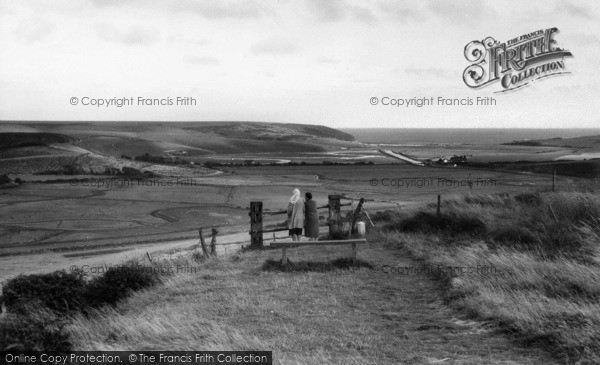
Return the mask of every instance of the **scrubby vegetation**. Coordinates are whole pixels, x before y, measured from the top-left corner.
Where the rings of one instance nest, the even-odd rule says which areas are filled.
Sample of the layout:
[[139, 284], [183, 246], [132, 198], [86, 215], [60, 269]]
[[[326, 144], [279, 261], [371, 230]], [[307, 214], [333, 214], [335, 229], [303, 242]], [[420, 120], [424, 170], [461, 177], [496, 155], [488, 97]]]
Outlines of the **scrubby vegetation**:
[[355, 261], [350, 258], [340, 258], [328, 262], [308, 261], [292, 262], [288, 259], [287, 264], [282, 264], [281, 260], [276, 260], [270, 259], [265, 262], [262, 267], [262, 271], [275, 271], [290, 272], [295, 271], [304, 272], [308, 272], [312, 271], [317, 272], [326, 272], [341, 269], [361, 268], [363, 267], [373, 269], [374, 267], [372, 264], [366, 261], [358, 259]]
[[480, 319], [494, 321], [522, 343], [543, 345], [563, 362], [600, 363], [600, 197], [594, 193], [525, 193], [513, 197], [501, 196], [469, 196], [461, 199], [447, 200], [442, 204], [440, 217], [436, 215], [434, 205], [420, 211], [377, 213], [374, 218], [382, 227], [372, 233], [372, 239], [384, 241], [393, 247], [405, 250], [412, 256], [433, 268], [432, 273], [446, 284], [448, 301], [454, 306]]
[[20, 275], [8, 281], [4, 287], [0, 302], [4, 302], [8, 311], [8, 315], [0, 320], [0, 350], [12, 350], [27, 351], [31, 350], [62, 351], [70, 350], [71, 346], [64, 330], [71, 316], [81, 313], [88, 314], [90, 310], [107, 305], [114, 305], [134, 291], [150, 287], [160, 281], [159, 271], [150, 266], [145, 266], [136, 261], [130, 261], [123, 265], [108, 268], [104, 274], [87, 280], [83, 272], [77, 271], [68, 273], [63, 270], [45, 274]]
[[600, 160], [596, 159], [591, 160], [573, 161], [562, 161], [540, 162], [526, 161], [510, 162], [467, 162], [466, 166], [473, 168], [508, 170], [541, 174], [547, 174], [551, 175], [555, 171], [558, 176], [566, 176], [579, 177], [591, 179], [597, 178], [600, 174]]
[[0, 133], [0, 149], [5, 149], [29, 146], [48, 146], [57, 143], [68, 143], [74, 140], [73, 138], [62, 134], [50, 133], [35, 133], [15, 132], [10, 133]]
[[134, 157], [134, 160], [138, 161], [154, 163], [162, 164], [181, 165], [190, 165], [190, 161], [176, 157], [168, 156], [170, 157], [160, 156], [155, 156], [148, 154], [150, 153], [145, 153], [145, 154]]

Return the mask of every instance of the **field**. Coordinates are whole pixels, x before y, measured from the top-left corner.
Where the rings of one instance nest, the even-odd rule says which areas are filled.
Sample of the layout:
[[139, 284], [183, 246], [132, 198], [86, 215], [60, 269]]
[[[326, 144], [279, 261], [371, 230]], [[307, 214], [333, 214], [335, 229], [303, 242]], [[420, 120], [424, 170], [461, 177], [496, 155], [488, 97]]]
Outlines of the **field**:
[[[25, 182], [16, 187], [1, 189], [0, 216], [0, 260], [14, 260], [13, 255], [36, 254], [74, 250], [94, 250], [197, 238], [197, 228], [218, 225], [223, 233], [247, 232], [249, 201], [263, 200], [265, 209], [283, 209], [293, 188], [299, 187], [303, 191], [311, 191], [320, 205], [326, 203], [328, 194], [345, 194], [350, 197], [368, 199], [366, 207], [374, 211], [396, 206], [408, 207], [425, 202], [434, 202], [440, 194], [444, 200], [467, 194], [514, 194], [530, 190], [550, 189], [552, 183], [551, 176], [517, 171], [521, 163], [512, 170], [506, 165], [490, 169], [444, 166], [416, 167], [380, 154], [376, 146], [357, 143], [347, 134], [325, 127], [282, 124], [250, 123], [126, 123], [6, 123], [0, 129], [0, 173]], [[491, 158], [496, 154], [506, 161], [525, 154], [532, 160], [542, 155], [574, 152], [560, 147], [518, 146], [462, 146], [416, 146], [396, 151], [425, 160], [431, 156], [472, 153], [480, 158]], [[144, 154], [187, 161], [193, 165], [145, 162], [131, 159]], [[557, 186], [564, 190], [581, 184], [581, 179], [561, 174], [557, 178]], [[1, 278], [14, 275], [16, 265], [2, 265]], [[202, 164], [217, 162], [224, 164], [216, 170], [204, 168]], [[281, 216], [268, 217], [266, 224], [281, 224]]]
[[[467, 184], [469, 177], [474, 181], [472, 193], [513, 193], [550, 186], [551, 178], [544, 176], [451, 168], [422, 168], [405, 165], [374, 165], [370, 166], [328, 166], [248, 167], [230, 168], [221, 174], [209, 177], [163, 178], [94, 177], [89, 180], [67, 180], [63, 182], [25, 183], [17, 189], [2, 190], [3, 204], [2, 208], [3, 249], [9, 247], [12, 252], [20, 247], [47, 248], [58, 244], [84, 240], [81, 244], [98, 244], [111, 241], [110, 237], [137, 237], [141, 243], [146, 237], [175, 232], [182, 233], [193, 231], [199, 227], [212, 225], [233, 226], [246, 224], [247, 208], [252, 200], [264, 201], [265, 209], [284, 209], [288, 196], [294, 187], [313, 192], [317, 201], [324, 205], [329, 194], [340, 193], [357, 198], [362, 197], [383, 202], [405, 205], [424, 200], [434, 201], [439, 193], [445, 197], [470, 193]], [[564, 187], [574, 184], [575, 179], [560, 177], [558, 184]]]

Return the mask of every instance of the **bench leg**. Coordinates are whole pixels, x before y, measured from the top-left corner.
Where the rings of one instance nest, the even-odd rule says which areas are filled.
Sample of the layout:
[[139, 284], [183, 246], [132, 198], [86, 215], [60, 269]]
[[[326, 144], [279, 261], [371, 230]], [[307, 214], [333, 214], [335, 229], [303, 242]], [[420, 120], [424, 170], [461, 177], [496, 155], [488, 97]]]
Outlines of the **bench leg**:
[[356, 243], [352, 243], [352, 254], [353, 262], [356, 263], [357, 257], [357, 245]]
[[286, 247], [282, 247], [282, 257], [281, 262], [282, 264], [286, 264], [287, 262], [286, 249], [287, 249]]

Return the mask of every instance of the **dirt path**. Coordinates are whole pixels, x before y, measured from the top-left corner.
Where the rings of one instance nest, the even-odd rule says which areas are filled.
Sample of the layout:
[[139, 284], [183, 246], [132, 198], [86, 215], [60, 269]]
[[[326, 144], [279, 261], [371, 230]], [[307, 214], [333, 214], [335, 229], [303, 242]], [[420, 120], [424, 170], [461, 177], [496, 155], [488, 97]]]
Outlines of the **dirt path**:
[[[410, 267], [417, 269], [423, 266], [395, 251], [376, 245], [359, 247], [359, 257], [377, 266], [375, 270], [363, 269], [348, 272], [345, 280], [335, 279], [336, 289], [319, 281], [310, 282], [310, 286], [318, 286], [305, 289], [312, 292], [311, 296], [326, 298], [335, 295], [336, 306], [319, 308], [318, 312], [325, 316], [332, 315], [343, 324], [343, 332], [347, 332], [350, 339], [346, 350], [351, 353], [356, 352], [359, 359], [364, 359], [362, 364], [413, 364], [417, 363], [464, 364], [550, 364], [558, 363], [543, 351], [535, 348], [521, 348], [500, 332], [491, 324], [472, 320], [443, 303], [443, 287], [428, 275], [413, 273], [406, 276], [391, 267]], [[305, 247], [287, 250], [290, 261], [324, 261], [345, 255], [344, 248], [322, 248]], [[283, 363], [302, 357], [300, 353], [294, 354], [286, 352]], [[270, 253], [270, 258], [279, 259], [280, 253], [278, 249]], [[298, 311], [310, 310], [310, 305], [298, 304]], [[319, 317], [306, 321], [316, 321], [313, 325], [319, 327]], [[281, 273], [281, 275], [308, 275], [299, 273]], [[325, 349], [311, 349], [312, 353]]]

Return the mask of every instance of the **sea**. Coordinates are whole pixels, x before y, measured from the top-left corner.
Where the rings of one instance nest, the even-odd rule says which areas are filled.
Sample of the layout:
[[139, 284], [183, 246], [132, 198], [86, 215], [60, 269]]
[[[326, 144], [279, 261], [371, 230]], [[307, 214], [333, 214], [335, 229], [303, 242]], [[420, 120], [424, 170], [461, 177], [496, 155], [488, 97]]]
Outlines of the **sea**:
[[381, 128], [367, 128], [363, 129], [339, 129], [352, 135], [360, 142], [384, 145], [400, 145], [413, 146], [439, 144], [499, 144], [516, 141], [531, 139], [569, 138], [594, 135], [600, 135], [600, 128], [587, 128], [569, 129], [565, 128], [545, 129], [497, 128], [492, 129], [470, 128], [443, 129], [427, 128], [405, 129]]

